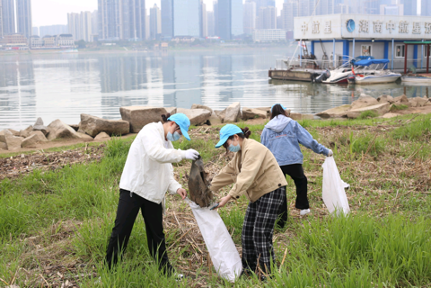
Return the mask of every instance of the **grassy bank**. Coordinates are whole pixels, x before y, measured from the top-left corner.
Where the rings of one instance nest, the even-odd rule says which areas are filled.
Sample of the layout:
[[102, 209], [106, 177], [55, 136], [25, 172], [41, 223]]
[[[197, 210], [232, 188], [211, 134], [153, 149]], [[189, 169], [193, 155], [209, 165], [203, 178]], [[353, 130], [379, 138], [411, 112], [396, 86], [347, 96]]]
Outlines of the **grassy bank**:
[[[431, 123], [429, 115], [414, 116], [410, 115], [394, 119], [333, 120], [323, 121], [305, 120], [300, 122], [319, 142], [332, 149], [342, 179], [351, 185], [347, 193], [352, 213], [349, 217], [335, 218], [328, 215], [321, 198], [322, 168], [324, 157], [304, 149], [304, 169], [309, 181], [309, 197], [312, 214], [301, 218], [294, 206], [295, 195], [293, 181], [288, 177], [289, 221], [285, 228], [276, 228], [274, 238], [276, 257], [274, 278], [261, 284], [256, 277], [238, 280], [234, 285], [218, 278], [214, 271], [208, 269], [208, 253], [190, 210], [178, 196], [167, 196], [167, 213], [165, 217], [165, 230], [170, 259], [175, 267], [189, 276], [180, 283], [160, 275], [148, 251], [143, 219], [138, 216], [123, 262], [114, 272], [107, 272], [102, 265], [107, 240], [113, 225], [118, 199], [118, 183], [132, 138], [111, 140], [104, 149], [101, 160], [84, 164], [67, 165], [61, 168], [36, 170], [13, 179], [6, 178], [0, 184], [0, 286], [16, 285], [23, 287], [73, 287], [265, 287], [431, 287], [431, 218]], [[195, 148], [201, 153], [212, 178], [230, 158], [223, 149], [215, 149], [219, 127], [199, 127], [191, 129], [192, 142], [183, 141], [175, 144], [179, 149]], [[241, 198], [219, 211], [240, 252], [241, 248], [240, 234], [247, 201]], [[190, 162], [184, 161], [174, 165], [176, 178], [186, 187]], [[263, 125], [250, 126], [253, 138], [259, 140]], [[217, 197], [225, 195], [230, 188], [225, 188]], [[87, 149], [78, 147], [84, 154]]]

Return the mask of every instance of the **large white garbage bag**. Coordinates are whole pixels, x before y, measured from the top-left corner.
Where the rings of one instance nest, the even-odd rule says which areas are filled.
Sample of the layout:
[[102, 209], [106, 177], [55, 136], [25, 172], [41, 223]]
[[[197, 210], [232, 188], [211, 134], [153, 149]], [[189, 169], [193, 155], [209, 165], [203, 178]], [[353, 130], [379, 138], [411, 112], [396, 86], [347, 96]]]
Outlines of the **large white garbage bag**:
[[196, 219], [210, 255], [213, 264], [220, 277], [227, 279], [232, 282], [239, 276], [242, 270], [242, 264], [241, 259], [233, 241], [223, 221], [216, 210], [210, 210], [207, 208], [202, 208], [194, 202], [187, 200], [191, 208]]
[[337, 215], [341, 212], [348, 214], [350, 210], [347, 197], [344, 189], [350, 186], [341, 179], [341, 178], [335, 162], [333, 157], [327, 157], [323, 165], [323, 173], [322, 196], [323, 200], [330, 213], [337, 211]]

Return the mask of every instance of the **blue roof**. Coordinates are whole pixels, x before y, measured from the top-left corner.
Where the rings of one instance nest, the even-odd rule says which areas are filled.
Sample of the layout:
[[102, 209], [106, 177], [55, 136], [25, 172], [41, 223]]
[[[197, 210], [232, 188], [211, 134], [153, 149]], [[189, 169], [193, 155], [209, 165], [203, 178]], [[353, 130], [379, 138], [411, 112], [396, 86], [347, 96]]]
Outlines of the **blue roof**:
[[357, 61], [356, 60], [355, 65], [360, 66], [368, 66], [374, 64], [388, 64], [390, 61], [387, 59], [362, 59], [364, 60]]

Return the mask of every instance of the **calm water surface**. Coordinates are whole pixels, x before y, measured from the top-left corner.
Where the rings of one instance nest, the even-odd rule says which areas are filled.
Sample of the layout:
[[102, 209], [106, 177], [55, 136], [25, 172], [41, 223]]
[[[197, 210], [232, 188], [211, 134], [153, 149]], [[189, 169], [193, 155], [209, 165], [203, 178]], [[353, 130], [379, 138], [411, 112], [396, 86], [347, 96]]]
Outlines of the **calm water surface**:
[[138, 105], [190, 108], [193, 103], [203, 104], [215, 109], [223, 109], [231, 103], [239, 101], [243, 107], [254, 107], [269, 106], [278, 101], [295, 112], [308, 113], [316, 113], [340, 105], [350, 103], [363, 93], [376, 97], [382, 94], [396, 96], [406, 93], [409, 97], [428, 95], [428, 88], [420, 86], [406, 87], [399, 84], [392, 84], [365, 86], [327, 85], [297, 82], [272, 81], [268, 79], [268, 69], [275, 66], [276, 60], [290, 56], [288, 49], [266, 49], [228, 52], [218, 51], [190, 52], [106, 54], [69, 54], [53, 53], [49, 55], [28, 55], [0, 56], [0, 129], [8, 128], [21, 129], [34, 123], [37, 117], [42, 117], [46, 125], [58, 118], [70, 124], [78, 124], [82, 112], [108, 119], [120, 119], [119, 108], [123, 106]]

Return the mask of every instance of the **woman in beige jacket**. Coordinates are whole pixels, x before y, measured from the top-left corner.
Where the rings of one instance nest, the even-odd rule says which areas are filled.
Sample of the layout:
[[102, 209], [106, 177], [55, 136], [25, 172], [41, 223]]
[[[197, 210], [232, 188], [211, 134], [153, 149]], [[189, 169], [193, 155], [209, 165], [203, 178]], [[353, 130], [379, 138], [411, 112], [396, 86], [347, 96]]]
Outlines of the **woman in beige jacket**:
[[220, 140], [216, 147], [223, 146], [236, 154], [233, 158], [212, 181], [211, 191], [216, 192], [226, 185], [235, 183], [229, 194], [221, 199], [217, 208], [221, 208], [232, 198], [238, 198], [242, 195], [246, 196], [250, 202], [247, 209], [242, 230], [242, 260], [244, 272], [255, 272], [258, 266], [266, 273], [271, 273], [271, 262], [275, 261], [272, 239], [275, 221], [277, 220], [279, 208], [286, 198], [285, 188], [287, 182], [273, 154], [264, 146], [258, 142], [248, 138], [251, 133], [246, 127], [243, 131], [234, 124], [227, 124], [220, 131]]

